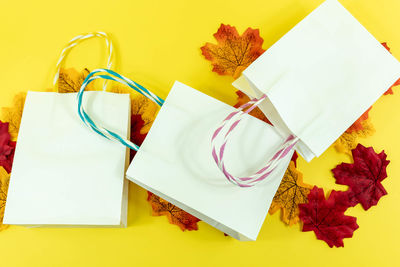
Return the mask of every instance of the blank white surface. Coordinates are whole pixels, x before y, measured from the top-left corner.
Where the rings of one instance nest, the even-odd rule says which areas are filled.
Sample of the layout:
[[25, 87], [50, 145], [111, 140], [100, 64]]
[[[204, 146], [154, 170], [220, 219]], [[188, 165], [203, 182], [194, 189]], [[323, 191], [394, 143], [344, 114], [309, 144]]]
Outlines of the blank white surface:
[[[176, 81], [140, 149], [134, 158], [127, 172], [127, 178], [174, 204], [213, 226], [236, 238], [241, 238], [255, 240], [267, 213], [273, 197], [288, 165], [292, 154], [290, 153], [267, 181], [252, 188], [240, 188], [230, 183], [218, 168], [212, 157], [211, 150], [211, 136], [221, 122], [234, 108], [187, 86]], [[283, 142], [284, 138], [278, 135], [272, 127], [262, 121], [250, 116], [246, 115], [233, 134], [225, 150], [225, 163], [233, 175], [249, 175], [263, 167], [276, 150]]]
[[[126, 148], [118, 143], [105, 139], [87, 128], [79, 118], [77, 112], [76, 94], [66, 94], [35, 92], [28, 92], [24, 108], [7, 198], [4, 220], [4, 224], [41, 225], [52, 225], [119, 226], [122, 222], [121, 213], [123, 206], [123, 201], [128, 201], [123, 193], [126, 152]], [[93, 119], [109, 129], [115, 131], [123, 136], [127, 136], [130, 116], [130, 100], [128, 95], [99, 92], [85, 92], [84, 103], [87, 112]]]

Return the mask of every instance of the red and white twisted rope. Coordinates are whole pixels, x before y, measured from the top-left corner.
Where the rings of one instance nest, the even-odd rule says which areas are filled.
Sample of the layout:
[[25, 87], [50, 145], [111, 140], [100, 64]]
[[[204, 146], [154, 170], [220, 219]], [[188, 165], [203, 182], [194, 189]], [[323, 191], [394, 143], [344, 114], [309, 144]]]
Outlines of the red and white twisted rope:
[[[262, 168], [253, 175], [242, 177], [237, 177], [231, 174], [226, 168], [224, 161], [224, 156], [225, 148], [231, 134], [240, 122], [244, 114], [247, 114], [259, 105], [266, 97], [264, 94], [260, 99], [253, 99], [241, 106], [235, 111], [229, 114], [215, 131], [212, 137], [211, 144], [212, 142], [212, 155], [217, 165], [229, 181], [241, 187], [250, 187], [266, 179], [275, 169], [281, 161], [282, 159], [286, 157], [296, 144], [298, 142], [298, 138], [292, 135], [287, 138], [277, 151], [267, 163], [265, 167]], [[217, 138], [223, 134], [224, 129], [226, 133], [223, 136], [223, 138]]]

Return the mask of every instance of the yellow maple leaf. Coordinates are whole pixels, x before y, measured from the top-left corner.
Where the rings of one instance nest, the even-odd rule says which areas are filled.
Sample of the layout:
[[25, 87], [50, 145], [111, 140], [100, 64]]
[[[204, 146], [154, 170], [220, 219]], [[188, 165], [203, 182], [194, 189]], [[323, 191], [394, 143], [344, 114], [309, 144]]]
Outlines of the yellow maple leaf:
[[281, 209], [281, 220], [290, 226], [295, 224], [299, 222], [299, 210], [298, 205], [307, 202], [307, 197], [310, 190], [313, 186], [303, 183], [303, 177], [302, 173], [297, 170], [293, 161], [291, 161], [288, 168], [285, 173], [280, 185], [274, 197], [269, 210], [269, 213], [272, 214]]
[[9, 132], [13, 141], [16, 141], [18, 134], [22, 116], [25, 101], [26, 97], [26, 92], [22, 92], [16, 95], [15, 96], [13, 102], [13, 106], [11, 107], [2, 108], [2, 121], [4, 122], [8, 122], [9, 124]]
[[[90, 72], [87, 68], [86, 68], [80, 72], [79, 72], [73, 68], [69, 68], [67, 69], [61, 68], [60, 71], [57, 86], [57, 91], [60, 93], [69, 93], [78, 92], [82, 84], [86, 77]], [[94, 87], [93, 82], [91, 82], [86, 88], [85, 90], [90, 91], [95, 89], [93, 89]]]
[[[129, 88], [121, 86], [112, 86], [108, 91], [116, 93], [125, 93], [130, 95], [131, 101], [131, 111], [133, 115], [141, 115], [144, 122], [144, 125], [140, 132], [144, 134], [148, 132], [157, 114], [159, 109], [158, 105], [142, 95]], [[2, 109], [1, 118], [3, 122], [9, 122], [9, 130], [12, 140], [16, 142], [21, 121], [23, 109], [26, 97], [26, 92], [21, 92], [14, 97], [13, 103], [12, 107], [7, 107]], [[58, 92], [63, 93], [69, 93], [79, 91], [81, 84], [90, 72], [86, 67], [81, 73], [72, 68], [66, 69], [61, 68], [58, 83]], [[91, 82], [85, 90], [95, 90], [93, 85]], [[49, 93], [50, 90], [43, 90]]]
[[9, 180], [10, 176], [7, 172], [3, 167], [0, 167], [0, 231], [3, 230], [9, 226], [7, 225], [2, 224], [4, 215], [6, 201], [7, 197], [7, 193], [9, 184]]
[[[107, 91], [115, 93], [129, 94], [131, 99], [131, 115], [141, 115], [144, 122], [144, 125], [140, 132], [144, 134], [148, 132], [154, 120], [159, 109], [157, 105], [147, 98], [126, 86], [120, 85], [114, 85], [108, 87]], [[62, 93], [66, 93], [77, 92], [80, 88], [87, 75], [91, 72], [86, 68], [80, 72], [79, 72], [73, 68], [63, 69], [61, 67], [58, 82], [58, 92]], [[95, 90], [92, 82], [87, 86], [86, 91]]]
[[334, 145], [335, 149], [339, 152], [344, 153], [351, 155], [352, 155], [351, 151], [355, 148], [359, 142], [358, 140], [360, 137], [363, 138], [367, 138], [368, 136], [372, 136], [375, 132], [375, 130], [372, 124], [369, 119], [368, 119], [361, 122], [362, 128], [361, 130], [354, 131], [350, 132], [346, 132], [341, 135], [338, 140], [335, 141]]
[[149, 131], [154, 120], [159, 110], [158, 105], [151, 101], [151, 100], [129, 88], [122, 86], [112, 86], [109, 91], [114, 93], [129, 94], [131, 101], [131, 115], [141, 115], [144, 122], [144, 125], [140, 132], [141, 134], [145, 134]]

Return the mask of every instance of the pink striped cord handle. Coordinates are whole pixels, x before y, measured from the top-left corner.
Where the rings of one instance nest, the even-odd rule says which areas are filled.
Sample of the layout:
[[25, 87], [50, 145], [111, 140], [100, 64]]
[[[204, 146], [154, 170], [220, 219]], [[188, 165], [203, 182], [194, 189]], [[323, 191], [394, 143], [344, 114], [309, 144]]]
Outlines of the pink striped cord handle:
[[[274, 170], [278, 165], [288, 154], [298, 142], [298, 138], [292, 135], [288, 137], [264, 167], [252, 175], [243, 177], [236, 177], [233, 175], [226, 169], [224, 161], [224, 151], [230, 135], [240, 122], [244, 114], [247, 114], [259, 105], [267, 96], [264, 95], [258, 99], [253, 99], [239, 107], [237, 110], [229, 114], [215, 131], [211, 139], [212, 149], [212, 155], [218, 167], [229, 181], [241, 187], [250, 187], [266, 179]], [[220, 136], [223, 138], [216, 138]]]

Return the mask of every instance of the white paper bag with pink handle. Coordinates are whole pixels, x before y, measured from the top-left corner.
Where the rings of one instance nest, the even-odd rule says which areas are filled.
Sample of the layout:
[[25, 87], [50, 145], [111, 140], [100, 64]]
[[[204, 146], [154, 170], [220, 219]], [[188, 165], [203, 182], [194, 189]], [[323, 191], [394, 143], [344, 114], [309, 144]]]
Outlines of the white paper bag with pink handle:
[[232, 84], [252, 98], [258, 98], [265, 95], [266, 99], [259, 106], [278, 131], [298, 137], [299, 141], [294, 148], [308, 161], [319, 156], [347, 129], [387, 90], [400, 78], [400, 64], [337, 0], [327, 0], [292, 29], [264, 53], [244, 71], [242, 76]]

